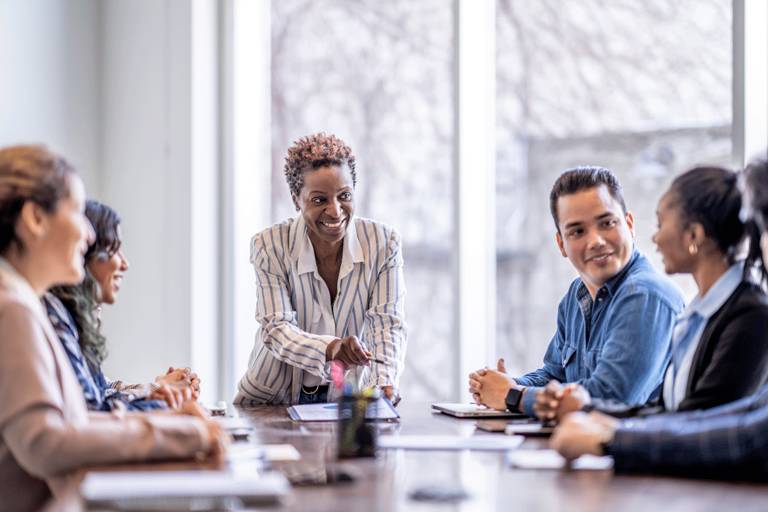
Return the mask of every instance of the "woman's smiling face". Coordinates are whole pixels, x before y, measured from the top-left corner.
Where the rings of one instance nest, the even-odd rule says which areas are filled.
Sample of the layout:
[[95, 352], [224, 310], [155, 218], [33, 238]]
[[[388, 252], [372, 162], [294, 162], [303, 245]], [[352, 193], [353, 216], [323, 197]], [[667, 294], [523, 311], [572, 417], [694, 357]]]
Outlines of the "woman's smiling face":
[[89, 271], [99, 285], [101, 291], [100, 302], [107, 304], [114, 304], [117, 299], [118, 294], [124, 274], [129, 268], [128, 261], [121, 248], [112, 253], [103, 252], [95, 256], [87, 265]]
[[347, 166], [331, 165], [305, 171], [303, 186], [299, 194], [293, 196], [294, 203], [300, 211], [309, 231], [311, 239], [334, 244], [343, 240], [347, 227], [353, 218], [354, 210], [354, 186], [351, 172]]

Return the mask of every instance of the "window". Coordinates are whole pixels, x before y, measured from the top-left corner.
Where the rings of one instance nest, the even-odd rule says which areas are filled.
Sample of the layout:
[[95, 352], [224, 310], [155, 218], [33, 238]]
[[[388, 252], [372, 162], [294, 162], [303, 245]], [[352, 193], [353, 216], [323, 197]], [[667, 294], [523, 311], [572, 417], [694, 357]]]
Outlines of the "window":
[[407, 321], [409, 328], [406, 371], [401, 382], [404, 395], [413, 400], [447, 399], [444, 376], [455, 374], [456, 339], [453, 333], [453, 179], [453, 4], [442, 0], [413, 2], [404, 0], [383, 3], [372, 0], [350, 2], [341, 0], [309, 1], [274, 1], [271, 5], [271, 95], [272, 139], [271, 215], [273, 223], [295, 215], [282, 169], [287, 147], [299, 137], [321, 131], [338, 135], [349, 144], [358, 161], [357, 214], [387, 223], [402, 234], [407, 294]]
[[[731, 0], [655, 0], [646, 2], [583, 0], [578, 2], [503, 0], [497, 1], [497, 158], [496, 162], [497, 246], [497, 349], [514, 373], [537, 368], [555, 328], [557, 305], [576, 273], [556, 248], [548, 198], [551, 185], [562, 170], [580, 164], [602, 165], [615, 171], [623, 186], [628, 207], [634, 212], [638, 247], [662, 269], [651, 240], [655, 225], [655, 204], [673, 176], [700, 162], [732, 165], [731, 121]], [[678, 281], [691, 296], [693, 282], [683, 279]]]
[[[743, 113], [732, 94], [733, 58], [739, 51], [732, 47], [734, 8], [741, 0], [581, 0], [577, 2], [504, 0], [481, 4], [466, 0], [389, 1], [284, 0], [265, 3], [237, 0], [229, 22], [242, 33], [262, 34], [268, 25], [270, 42], [261, 42], [254, 36], [234, 55], [232, 116], [246, 121], [260, 116], [267, 128], [233, 128], [241, 152], [248, 153], [250, 142], [268, 145], [269, 170], [255, 157], [232, 166], [247, 186], [229, 185], [239, 198], [231, 208], [238, 222], [230, 245], [271, 223], [296, 215], [281, 170], [288, 145], [301, 136], [320, 131], [337, 134], [351, 146], [358, 160], [358, 214], [394, 225], [403, 236], [409, 342], [402, 394], [413, 401], [467, 398], [459, 353], [490, 362], [502, 355], [513, 373], [537, 368], [554, 329], [557, 305], [576, 272], [557, 252], [548, 205], [548, 192], [556, 176], [567, 167], [582, 164], [604, 165], [615, 171], [624, 186], [627, 205], [635, 212], [638, 247], [661, 268], [650, 238], [655, 228], [655, 203], [674, 175], [699, 162], [734, 165], [738, 143], [732, 111]], [[235, 342], [225, 383], [237, 380], [252, 345], [252, 307], [236, 306], [252, 300], [251, 269], [238, 267], [233, 280]], [[495, 310], [496, 330], [487, 335], [489, 347], [462, 326], [483, 320], [458, 305], [459, 283], [481, 277], [473, 266], [480, 255], [495, 263], [495, 296], [479, 285], [459, 300]], [[495, 186], [468, 193], [459, 186], [482, 171], [464, 161], [466, 140], [476, 141], [485, 119], [495, 119], [482, 141], [495, 148]], [[495, 236], [480, 249], [465, 252], [458, 220], [466, 221], [466, 211], [495, 203]], [[477, 54], [495, 69], [495, 78], [457, 60]], [[242, 104], [267, 92], [268, 121], [258, 108], [244, 109]], [[469, 129], [461, 115], [475, 108], [487, 110]], [[247, 211], [254, 196], [265, 211], [256, 223]], [[237, 78], [238, 70], [249, 65], [259, 69], [247, 79]], [[231, 259], [242, 265], [243, 249], [238, 247]], [[473, 14], [484, 9], [472, 23], [456, 13]], [[693, 284], [684, 278], [678, 282], [691, 295]], [[268, 72], [252, 64], [268, 60]]]

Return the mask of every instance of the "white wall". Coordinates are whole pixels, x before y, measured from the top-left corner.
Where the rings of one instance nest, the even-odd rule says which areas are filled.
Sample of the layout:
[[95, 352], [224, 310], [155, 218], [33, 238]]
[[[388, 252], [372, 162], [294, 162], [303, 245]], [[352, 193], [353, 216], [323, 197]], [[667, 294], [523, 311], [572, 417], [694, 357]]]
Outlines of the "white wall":
[[[205, 46], [215, 44], [216, 13], [211, 1], [158, 0], [119, 0], [102, 4], [103, 28], [102, 198], [122, 215], [124, 247], [131, 264], [117, 307], [105, 308], [103, 325], [110, 343], [110, 356], [105, 365], [107, 373], [131, 381], [147, 381], [170, 365], [191, 366], [202, 376], [204, 400], [218, 399], [218, 362], [217, 211], [216, 95], [215, 50]], [[193, 42], [196, 58], [193, 66]]]
[[100, 56], [99, 49], [101, 3], [97, 0], [0, 0], [0, 146], [22, 143], [45, 143], [53, 150], [66, 156], [82, 175], [89, 192], [99, 193], [100, 139], [99, 113], [100, 105]]
[[68, 157], [84, 177], [89, 195], [114, 207], [123, 218], [124, 247], [131, 264], [117, 306], [104, 308], [103, 327], [109, 341], [110, 356], [104, 366], [108, 375], [128, 381], [147, 381], [171, 365], [193, 367], [202, 377], [205, 400], [231, 397], [229, 390], [220, 395], [219, 291], [218, 128], [218, 13], [216, 0], [0, 0], [0, 146], [25, 142], [42, 142]]

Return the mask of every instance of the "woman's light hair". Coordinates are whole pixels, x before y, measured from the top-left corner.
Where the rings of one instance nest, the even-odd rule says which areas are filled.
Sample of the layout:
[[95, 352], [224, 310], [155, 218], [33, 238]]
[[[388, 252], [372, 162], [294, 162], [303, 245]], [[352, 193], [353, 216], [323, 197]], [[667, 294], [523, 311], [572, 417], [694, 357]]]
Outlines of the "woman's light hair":
[[16, 233], [16, 224], [22, 208], [27, 201], [32, 201], [51, 214], [55, 210], [60, 199], [67, 196], [69, 192], [69, 177], [74, 171], [71, 165], [62, 157], [52, 152], [42, 145], [20, 145], [0, 149], [0, 254], [4, 254], [13, 243], [23, 249]]

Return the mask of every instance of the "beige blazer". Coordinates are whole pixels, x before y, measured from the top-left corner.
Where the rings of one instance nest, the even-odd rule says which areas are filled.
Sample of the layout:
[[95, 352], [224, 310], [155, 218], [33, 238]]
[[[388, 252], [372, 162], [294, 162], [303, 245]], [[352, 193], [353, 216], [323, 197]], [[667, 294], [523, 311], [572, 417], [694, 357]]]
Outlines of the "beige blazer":
[[39, 299], [27, 282], [4, 259], [0, 258], [0, 510], [37, 510], [53, 493], [54, 497], [77, 483], [77, 469], [93, 465], [157, 459], [186, 458], [208, 448], [207, 430], [203, 422], [197, 419], [164, 413], [137, 413], [120, 415], [87, 411], [80, 386]]

